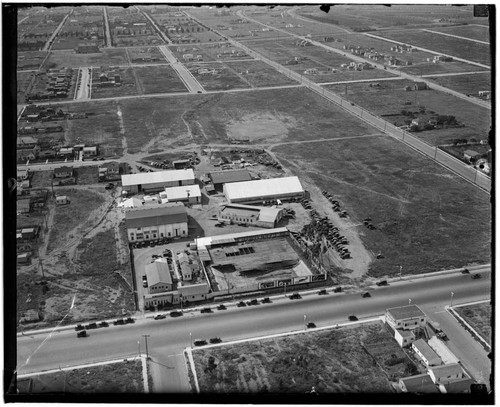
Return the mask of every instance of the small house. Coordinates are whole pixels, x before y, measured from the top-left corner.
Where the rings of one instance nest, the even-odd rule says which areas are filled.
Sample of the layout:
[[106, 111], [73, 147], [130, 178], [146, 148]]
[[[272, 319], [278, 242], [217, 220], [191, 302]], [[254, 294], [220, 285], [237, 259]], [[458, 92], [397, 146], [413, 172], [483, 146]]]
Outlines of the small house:
[[25, 228], [21, 229], [20, 234], [20, 238], [24, 240], [31, 240], [37, 237], [37, 236], [39, 232], [39, 227], [37, 226], [35, 227]]
[[20, 181], [27, 180], [29, 176], [29, 172], [28, 169], [17, 169], [17, 181]]
[[437, 366], [443, 364], [440, 358], [428, 344], [422, 339], [418, 339], [412, 344], [412, 348], [417, 356], [424, 362], [426, 366]]
[[402, 391], [408, 393], [440, 393], [437, 387], [432, 380], [432, 378], [427, 374], [420, 374], [414, 376], [406, 377], [399, 379], [399, 385]]
[[97, 147], [95, 146], [90, 147], [90, 146], [88, 147], [84, 147], [83, 150], [83, 155], [84, 157], [95, 156], [97, 155]]
[[432, 380], [436, 384], [445, 384], [455, 380], [460, 379], [466, 377], [465, 373], [462, 368], [457, 362], [453, 364], [448, 364], [429, 368], [428, 373]]
[[388, 325], [393, 329], [410, 330], [421, 327], [423, 328], [427, 323], [427, 317], [423, 311], [419, 307], [415, 305], [409, 305], [405, 306], [387, 309], [385, 315], [385, 320]]
[[57, 196], [56, 199], [56, 205], [63, 205], [68, 204], [70, 203], [70, 199], [66, 196], [65, 195], [63, 196]]
[[54, 177], [57, 178], [68, 178], [73, 176], [73, 168], [68, 166], [60, 166], [62, 167], [55, 168], [54, 171]]
[[394, 337], [400, 346], [403, 347], [410, 346], [415, 340], [415, 334], [412, 332], [414, 331], [396, 329], [394, 335]]
[[414, 90], [428, 90], [429, 88], [428, 84], [425, 82], [421, 82], [415, 81], [414, 84]]
[[17, 202], [17, 209], [16, 211], [18, 215], [26, 213], [29, 213], [31, 210], [31, 202], [30, 198], [26, 198], [24, 199], [19, 199]]
[[17, 264], [29, 264], [31, 261], [31, 257], [30, 253], [25, 252], [17, 255]]
[[149, 294], [152, 294], [162, 292], [172, 291], [172, 278], [170, 272], [170, 268], [167, 262], [161, 261], [155, 261], [145, 267], [146, 276], [148, 284], [148, 290]]
[[20, 320], [20, 323], [29, 322], [36, 322], [40, 320], [40, 315], [38, 311], [34, 309], [29, 309], [31, 310], [26, 311]]

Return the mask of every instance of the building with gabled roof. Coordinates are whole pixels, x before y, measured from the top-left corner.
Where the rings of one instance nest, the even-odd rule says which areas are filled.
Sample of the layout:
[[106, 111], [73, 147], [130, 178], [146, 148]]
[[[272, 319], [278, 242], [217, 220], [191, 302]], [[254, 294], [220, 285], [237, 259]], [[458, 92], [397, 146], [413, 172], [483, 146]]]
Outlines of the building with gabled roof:
[[165, 188], [165, 190], [159, 194], [162, 202], [187, 202], [191, 204], [196, 204], [201, 203], [201, 191], [197, 183], [192, 185], [188, 185], [177, 187], [173, 187]]
[[192, 185], [195, 183], [195, 177], [193, 169], [183, 169], [181, 170], [172, 170], [122, 175], [122, 187], [124, 191], [135, 193], [143, 192], [148, 193], [161, 191], [169, 187]]
[[459, 363], [453, 363], [455, 364], [450, 364], [433, 367], [428, 367], [428, 373], [435, 384], [445, 384], [455, 380], [460, 379], [467, 377]]
[[170, 273], [170, 268], [167, 262], [163, 261], [154, 261], [153, 263], [146, 265], [145, 270], [147, 280], [148, 284], [148, 292], [151, 294], [162, 292], [172, 291], [172, 277]]
[[442, 364], [440, 357], [434, 351], [423, 339], [419, 339], [412, 343], [412, 348], [421, 360], [428, 366], [437, 366]]
[[269, 228], [274, 228], [283, 216], [283, 208], [273, 207], [263, 207], [239, 204], [222, 204], [219, 213], [219, 220], [230, 221], [234, 223]]
[[183, 204], [173, 204], [171, 205], [151, 206], [128, 210], [125, 214], [129, 242], [146, 241], [164, 238], [188, 237], [188, 221], [186, 209]]
[[252, 177], [248, 171], [244, 169], [235, 169], [237, 170], [215, 171], [210, 173], [209, 176], [216, 190], [223, 191], [223, 185], [227, 183], [233, 183], [238, 182], [251, 181]]
[[412, 393], [439, 393], [438, 387], [434, 383], [429, 375], [427, 373], [403, 378], [399, 379], [399, 386], [403, 392]]
[[471, 386], [476, 381], [469, 377], [465, 377], [467, 378], [463, 378], [446, 382], [448, 383], [439, 384], [439, 389], [441, 393], [455, 394], [460, 393], [471, 393]]

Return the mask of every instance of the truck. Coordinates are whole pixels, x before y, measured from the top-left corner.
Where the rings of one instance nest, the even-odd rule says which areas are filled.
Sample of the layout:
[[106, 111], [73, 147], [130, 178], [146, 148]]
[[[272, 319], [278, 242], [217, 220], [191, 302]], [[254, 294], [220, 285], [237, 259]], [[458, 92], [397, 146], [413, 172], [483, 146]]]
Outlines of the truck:
[[428, 325], [431, 331], [432, 332], [440, 339], [444, 341], [448, 339], [446, 335], [442, 330], [440, 327], [439, 323], [438, 323], [434, 321], [429, 321]]

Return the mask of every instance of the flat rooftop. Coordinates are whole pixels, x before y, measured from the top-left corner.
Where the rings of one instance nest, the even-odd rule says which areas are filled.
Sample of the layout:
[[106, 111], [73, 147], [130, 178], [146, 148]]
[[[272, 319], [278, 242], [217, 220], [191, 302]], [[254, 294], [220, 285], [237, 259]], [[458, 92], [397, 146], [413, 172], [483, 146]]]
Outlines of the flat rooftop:
[[169, 182], [175, 181], [194, 180], [195, 176], [192, 169], [183, 169], [181, 170], [173, 170], [152, 172], [122, 175], [122, 186], [129, 186], [143, 184], [151, 184]]
[[392, 308], [385, 310], [391, 314], [393, 318], [397, 320], [408, 319], [412, 318], [425, 317], [425, 313], [416, 305], [407, 305], [407, 306]]

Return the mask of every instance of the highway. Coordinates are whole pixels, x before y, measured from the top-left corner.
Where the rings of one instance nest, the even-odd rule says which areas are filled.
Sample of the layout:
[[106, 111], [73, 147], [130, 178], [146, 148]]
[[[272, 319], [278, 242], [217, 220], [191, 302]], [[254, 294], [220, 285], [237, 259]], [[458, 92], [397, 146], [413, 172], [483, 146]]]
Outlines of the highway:
[[90, 100], [91, 80], [90, 68], [86, 67], [81, 67], [79, 70], [79, 81], [74, 100]]
[[[150, 355], [158, 362], [167, 364], [172, 362], [172, 357], [178, 357], [184, 348], [190, 346], [190, 339], [220, 337], [225, 341], [303, 329], [304, 314], [319, 327], [346, 322], [349, 315], [354, 314], [361, 318], [382, 315], [386, 308], [407, 305], [410, 298], [412, 303], [421, 306], [433, 320], [450, 302], [450, 292], [454, 291], [454, 304], [489, 299], [491, 290], [490, 267], [478, 268], [483, 278], [475, 280], [458, 272], [451, 274], [442, 274], [427, 278], [415, 278], [390, 283], [387, 287], [370, 287], [372, 298], [361, 298], [360, 292], [329, 294], [321, 297], [314, 293], [303, 294], [303, 299], [294, 301], [284, 297], [273, 299], [273, 303], [244, 308], [230, 307], [225, 311], [216, 311], [212, 314], [202, 314], [197, 311], [189, 311], [182, 317], [155, 321], [150, 318], [138, 319], [135, 324], [91, 330], [89, 338], [77, 338], [74, 330], [56, 331], [49, 335], [45, 333], [18, 335], [18, 373], [21, 374], [118, 358], [135, 356], [138, 352], [138, 342], [143, 334], [150, 335], [148, 342]], [[464, 365], [472, 371], [483, 371], [482, 365], [475, 367], [476, 360], [464, 361]], [[457, 338], [451, 337], [449, 341], [453, 343]]]

